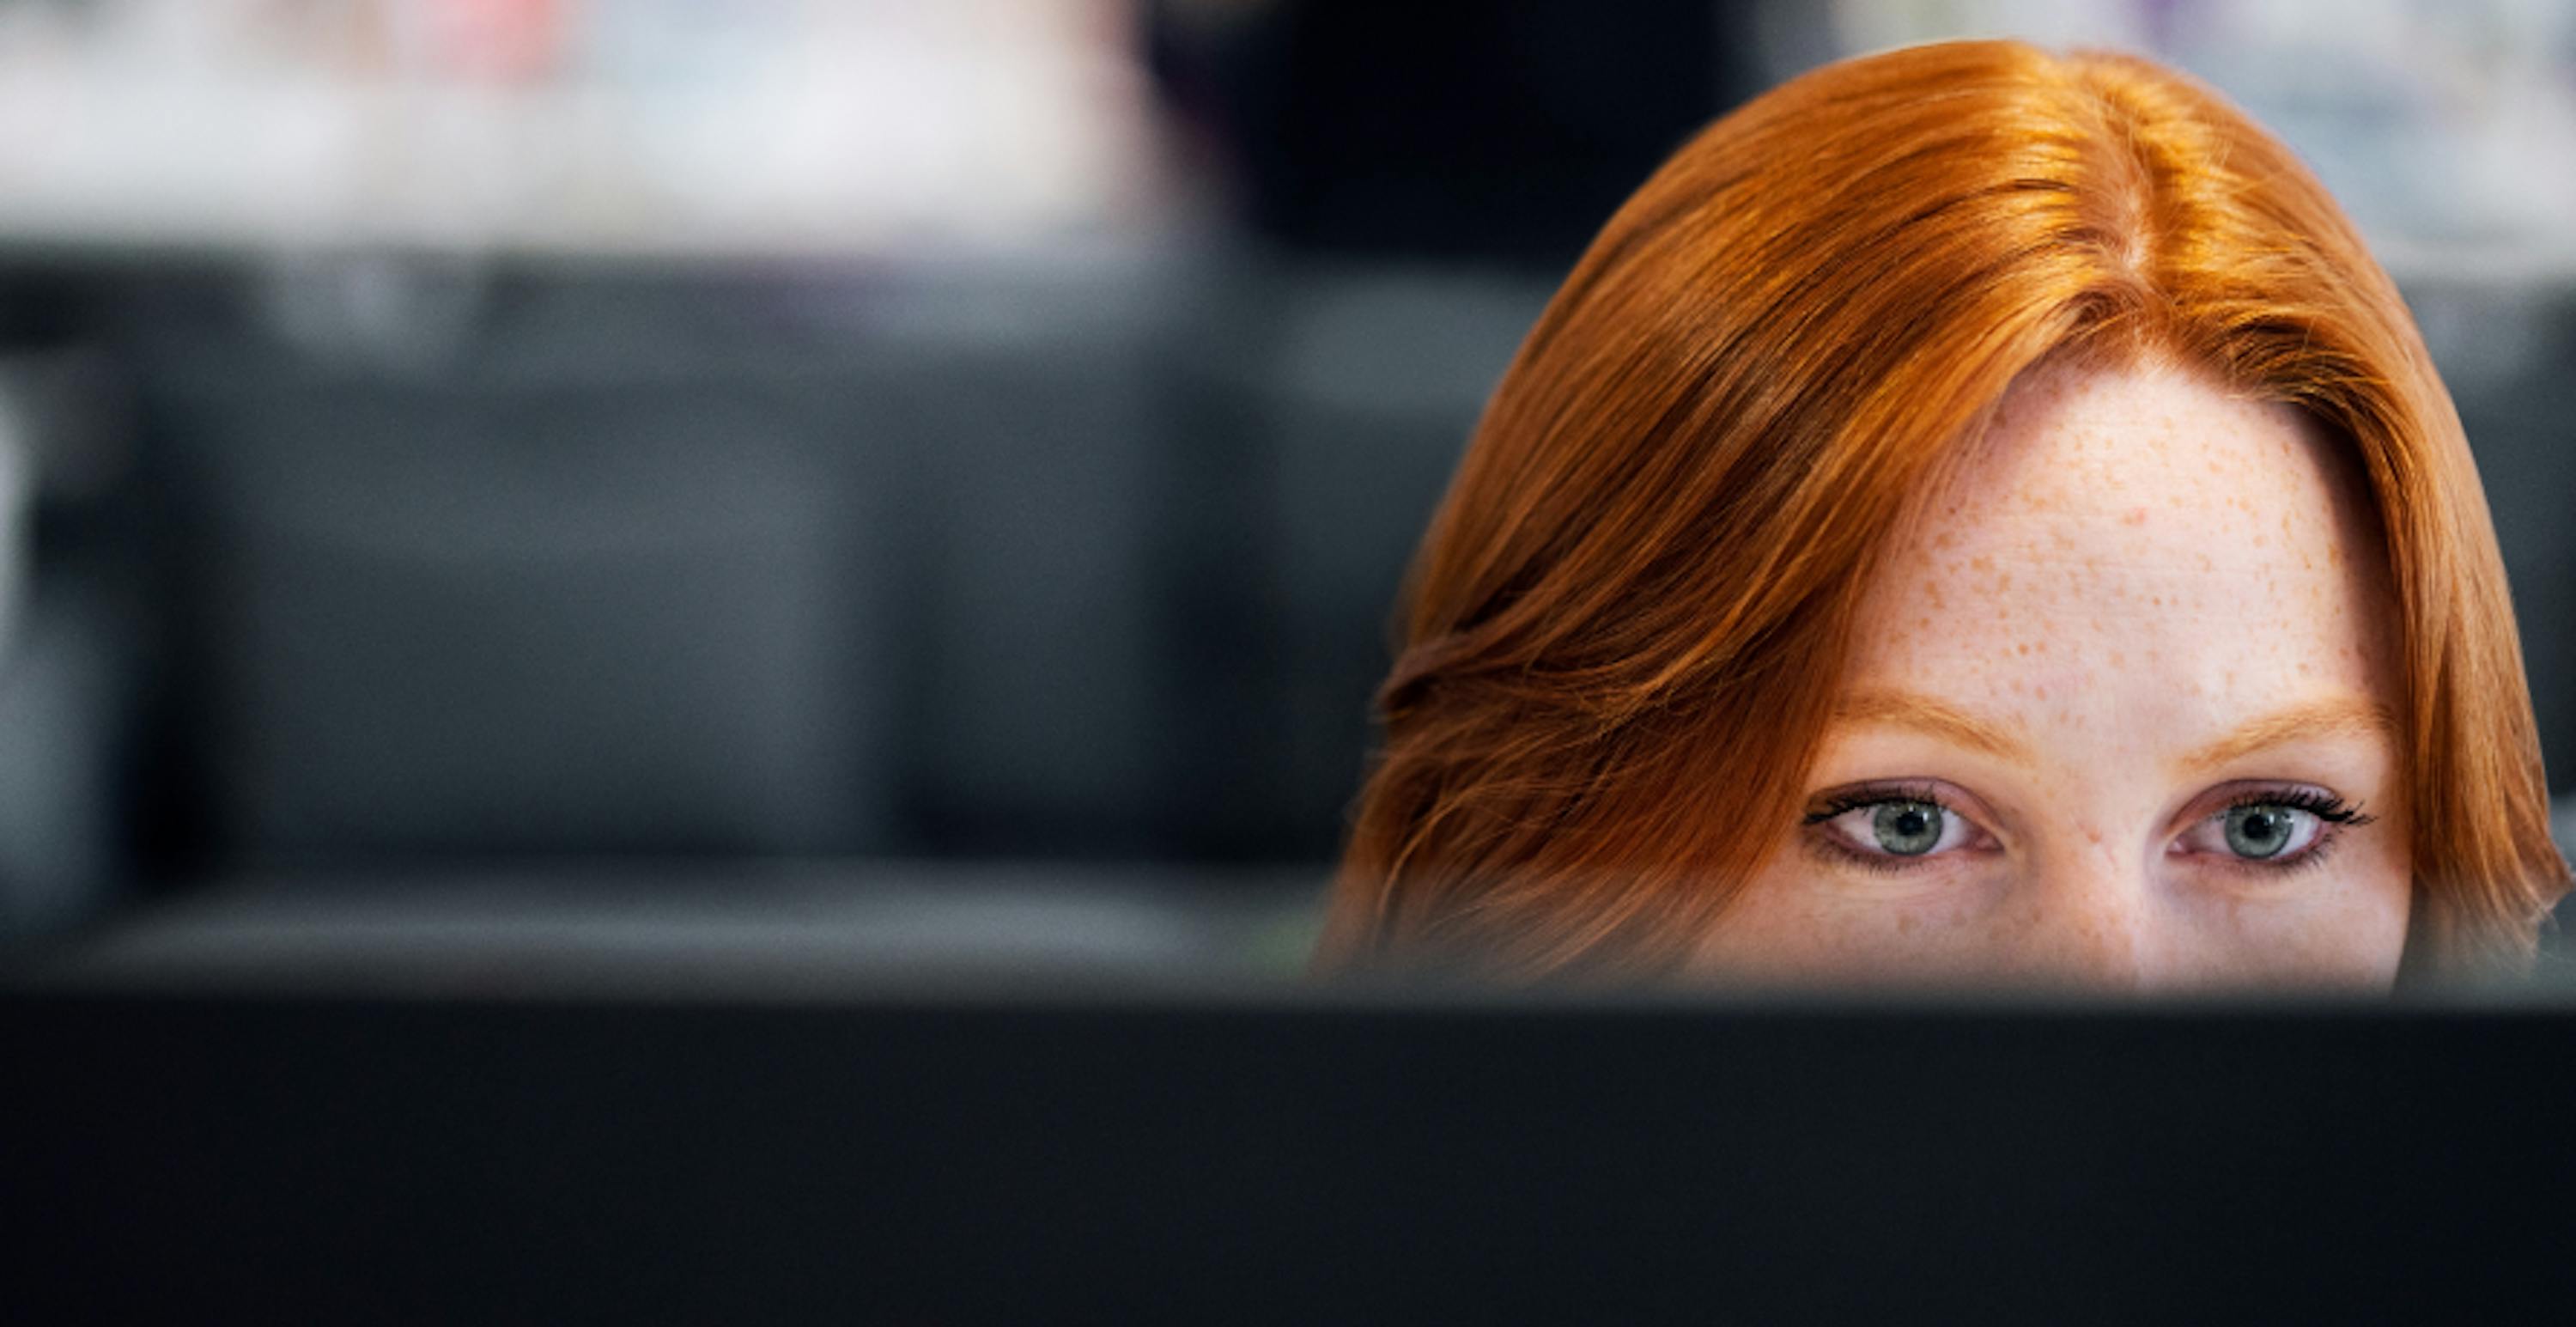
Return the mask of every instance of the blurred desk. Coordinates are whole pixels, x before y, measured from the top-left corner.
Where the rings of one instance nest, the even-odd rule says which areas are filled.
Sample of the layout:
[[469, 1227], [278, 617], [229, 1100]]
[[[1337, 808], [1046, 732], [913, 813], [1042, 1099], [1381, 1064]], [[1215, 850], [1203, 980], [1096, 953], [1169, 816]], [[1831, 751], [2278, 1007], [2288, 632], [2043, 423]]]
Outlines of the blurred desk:
[[35, 957], [20, 972], [42, 987], [172, 993], [251, 992], [434, 997], [605, 996], [626, 999], [861, 995], [887, 987], [1041, 992], [1061, 987], [1137, 991], [1216, 984], [1272, 985], [1297, 979], [1319, 924], [1325, 884], [1322, 869], [1216, 871], [1169, 867], [883, 861], [796, 865], [740, 864], [543, 867], [387, 878], [243, 877], [115, 920]]

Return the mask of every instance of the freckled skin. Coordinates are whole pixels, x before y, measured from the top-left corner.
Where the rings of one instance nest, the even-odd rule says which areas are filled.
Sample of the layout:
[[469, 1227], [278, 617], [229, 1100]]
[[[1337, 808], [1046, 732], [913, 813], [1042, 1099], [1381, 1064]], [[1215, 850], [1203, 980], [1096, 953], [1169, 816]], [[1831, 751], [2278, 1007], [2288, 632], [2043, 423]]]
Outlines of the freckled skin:
[[[1784, 825], [1778, 849], [1718, 921], [1697, 955], [1702, 972], [1723, 981], [2071, 984], [2131, 990], [2293, 985], [2386, 990], [2404, 944], [2411, 884], [2398, 755], [2389, 737], [2364, 730], [2304, 734], [2203, 772], [2183, 773], [2173, 762], [2249, 722], [2306, 702], [2353, 696], [2393, 707], [2399, 695], [2388, 574], [2365, 491], [2336, 441], [2290, 407], [2237, 399], [2195, 374], [2049, 365], [2018, 382], [1954, 482], [1899, 529], [1860, 606], [1844, 692], [1904, 690], [2016, 730], [2032, 758], [2027, 766], [1903, 724], [1836, 722], [1805, 787], [1812, 797], [1871, 783], [1931, 784], [1974, 828], [1980, 847], [1901, 859], [1911, 869], [1882, 873], [1817, 851], [1827, 826]], [[2320, 830], [2333, 841], [2310, 870], [2273, 870], [2231, 854], [2210, 816], [2255, 786], [2325, 789], [2377, 819]]]

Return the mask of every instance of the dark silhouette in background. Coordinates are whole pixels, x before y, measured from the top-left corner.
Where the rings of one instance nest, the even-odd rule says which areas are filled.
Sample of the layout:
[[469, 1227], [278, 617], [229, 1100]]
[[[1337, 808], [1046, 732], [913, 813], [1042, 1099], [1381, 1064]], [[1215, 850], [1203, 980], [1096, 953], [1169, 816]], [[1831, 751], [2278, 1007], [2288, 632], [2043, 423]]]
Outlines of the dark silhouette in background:
[[1241, 7], [1162, 4], [1153, 31], [1154, 68], [1174, 102], [1221, 137], [1242, 178], [1248, 220], [1261, 232], [1297, 249], [1450, 262], [1481, 260], [1561, 274], [1610, 212], [1693, 130], [1762, 87], [1766, 76], [1750, 40], [1752, 6], [1653, 0], [1612, 6], [1555, 0], [1513, 5], [1446, 3], [1397, 7], [1327, 0]]

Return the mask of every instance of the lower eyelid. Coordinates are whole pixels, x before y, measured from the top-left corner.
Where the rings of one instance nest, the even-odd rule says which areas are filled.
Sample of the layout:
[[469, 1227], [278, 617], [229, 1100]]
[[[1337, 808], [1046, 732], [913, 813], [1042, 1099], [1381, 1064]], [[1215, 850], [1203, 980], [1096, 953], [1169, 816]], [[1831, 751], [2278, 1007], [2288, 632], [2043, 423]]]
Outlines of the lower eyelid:
[[1829, 864], [1852, 864], [1866, 870], [1889, 874], [1934, 868], [1943, 863], [1979, 852], [1982, 846], [1991, 842], [1990, 836], [1970, 822], [1964, 822], [1971, 839], [1960, 846], [1943, 852], [1909, 856], [1891, 853], [1871, 853], [1844, 843], [1825, 822], [1808, 827], [1801, 836], [1812, 855]]
[[2285, 876], [2319, 865], [2340, 839], [2346, 827], [2326, 824], [2315, 840], [2295, 857], [2288, 859], [2248, 859], [2224, 853], [2198, 855], [2212, 857], [2220, 868], [2258, 878], [2266, 876]]
[[1837, 842], [1831, 830], [1819, 824], [1801, 836], [1811, 857], [1825, 865], [1840, 866], [1846, 865], [1881, 873], [1895, 873], [1915, 869], [1921, 858], [1904, 858], [1893, 855], [1870, 854]]

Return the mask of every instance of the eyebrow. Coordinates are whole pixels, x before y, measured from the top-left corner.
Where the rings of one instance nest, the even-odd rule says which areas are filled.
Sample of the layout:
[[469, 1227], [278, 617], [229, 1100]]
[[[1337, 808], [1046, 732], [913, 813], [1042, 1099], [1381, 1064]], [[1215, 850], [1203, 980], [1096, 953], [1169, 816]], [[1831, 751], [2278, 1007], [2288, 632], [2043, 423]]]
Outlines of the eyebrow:
[[2342, 736], [2393, 737], [2398, 729], [2388, 707], [2357, 696], [2341, 696], [2298, 705], [2255, 720], [2179, 758], [2173, 765], [2178, 773], [2195, 774], [2236, 761], [2255, 752], [2296, 740]]
[[[2172, 769], [2185, 777], [2228, 764], [2256, 752], [2296, 740], [2343, 736], [2393, 737], [2397, 727], [2387, 706], [2349, 694], [2300, 704], [2251, 721], [2173, 761]], [[1871, 689], [1850, 694], [1837, 703], [1832, 717], [1838, 722], [1881, 725], [1911, 730], [2023, 766], [2035, 764], [2019, 724], [1994, 721], [1930, 697], [1902, 691]]]
[[2017, 724], [2009, 726], [1984, 719], [1947, 703], [1914, 693], [1871, 689], [1850, 694], [1838, 701], [1832, 718], [1840, 722], [1898, 727], [1941, 739], [2014, 763], [2026, 765], [2034, 763]]

